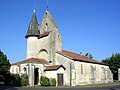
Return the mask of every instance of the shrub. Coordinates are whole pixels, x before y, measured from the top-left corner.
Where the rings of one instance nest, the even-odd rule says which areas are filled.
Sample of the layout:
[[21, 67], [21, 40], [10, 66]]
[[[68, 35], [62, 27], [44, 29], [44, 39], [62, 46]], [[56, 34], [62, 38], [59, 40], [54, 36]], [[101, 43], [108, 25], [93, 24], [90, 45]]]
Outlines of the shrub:
[[54, 78], [50, 78], [50, 86], [56, 86], [56, 79]]
[[50, 86], [50, 79], [44, 76], [41, 76], [40, 78], [40, 82], [41, 86]]
[[21, 86], [21, 82], [20, 84], [21, 79], [19, 75], [17, 74], [11, 74], [10, 79], [12, 85], [17, 86]]
[[4, 76], [2, 75], [0, 75], [0, 82], [4, 82]]
[[6, 85], [10, 85], [11, 84], [10, 77], [11, 79], [11, 74], [9, 73], [7, 74], [5, 74], [4, 77], [4, 84]]
[[27, 74], [22, 74], [21, 77], [21, 84], [22, 86], [26, 86], [29, 85], [29, 81], [28, 76]]

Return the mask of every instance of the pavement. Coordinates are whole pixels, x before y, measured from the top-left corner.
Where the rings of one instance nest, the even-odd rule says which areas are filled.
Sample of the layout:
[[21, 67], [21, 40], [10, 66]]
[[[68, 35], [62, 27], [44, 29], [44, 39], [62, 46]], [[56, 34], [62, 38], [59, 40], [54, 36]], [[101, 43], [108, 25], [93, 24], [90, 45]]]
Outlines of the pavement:
[[60, 87], [53, 88], [49, 87], [51, 88], [47, 87], [48, 88], [44, 87], [46, 88], [36, 87], [16, 87], [10, 86], [6, 86], [2, 85], [4, 86], [0, 86], [0, 90], [120, 90], [120, 85], [108, 86], [94, 87], [78, 87], [64, 88], [58, 88]]

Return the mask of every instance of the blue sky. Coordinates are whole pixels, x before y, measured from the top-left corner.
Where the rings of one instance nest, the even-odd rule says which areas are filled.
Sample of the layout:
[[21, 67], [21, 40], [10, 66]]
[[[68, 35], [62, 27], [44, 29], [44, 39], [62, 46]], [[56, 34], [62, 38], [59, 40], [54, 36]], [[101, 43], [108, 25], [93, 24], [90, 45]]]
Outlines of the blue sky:
[[[63, 45], [63, 49], [71, 51], [78, 53], [83, 52], [83, 54], [87, 53], [91, 53], [96, 60], [101, 61], [101, 60], [111, 56], [113, 54], [111, 53], [116, 53], [120, 52], [120, 4], [120, 0], [48, 0], [49, 2], [49, 10], [53, 17], [61, 33], [62, 37]], [[41, 23], [44, 13], [46, 9], [46, 0], [0, 0], [0, 48], [7, 56], [11, 63], [13, 63], [18, 61], [25, 60], [26, 56], [26, 39], [24, 38], [28, 28], [28, 26], [32, 16], [34, 8], [34, 2], [36, 2], [36, 12], [39, 23]]]

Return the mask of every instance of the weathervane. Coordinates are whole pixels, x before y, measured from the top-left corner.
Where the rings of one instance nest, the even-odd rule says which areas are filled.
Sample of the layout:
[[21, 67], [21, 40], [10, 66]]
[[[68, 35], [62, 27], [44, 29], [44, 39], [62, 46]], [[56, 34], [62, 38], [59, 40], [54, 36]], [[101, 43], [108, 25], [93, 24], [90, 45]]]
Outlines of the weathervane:
[[46, 8], [48, 11], [48, 0], [47, 0], [46, 4]]
[[36, 9], [36, 1], [34, 0], [34, 13]]

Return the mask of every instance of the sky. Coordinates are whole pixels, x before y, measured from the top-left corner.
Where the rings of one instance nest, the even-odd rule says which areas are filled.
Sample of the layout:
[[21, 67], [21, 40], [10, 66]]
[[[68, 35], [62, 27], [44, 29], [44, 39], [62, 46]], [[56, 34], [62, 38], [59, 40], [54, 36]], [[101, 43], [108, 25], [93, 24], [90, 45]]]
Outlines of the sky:
[[[81, 51], [83, 54], [90, 53], [95, 58], [93, 59], [100, 61], [111, 56], [114, 53], [120, 53], [120, 0], [48, 0], [48, 8], [54, 19], [58, 27], [62, 37], [62, 49], [64, 50], [68, 50], [79, 54]], [[46, 10], [47, 0], [0, 0], [0, 49], [6, 54], [8, 59], [9, 59], [10, 63], [14, 63], [26, 59], [26, 41], [25, 36], [28, 29], [28, 26], [30, 22], [33, 12], [34, 8], [34, 4], [36, 1], [36, 5], [35, 8], [38, 21], [41, 23], [45, 10]]]

